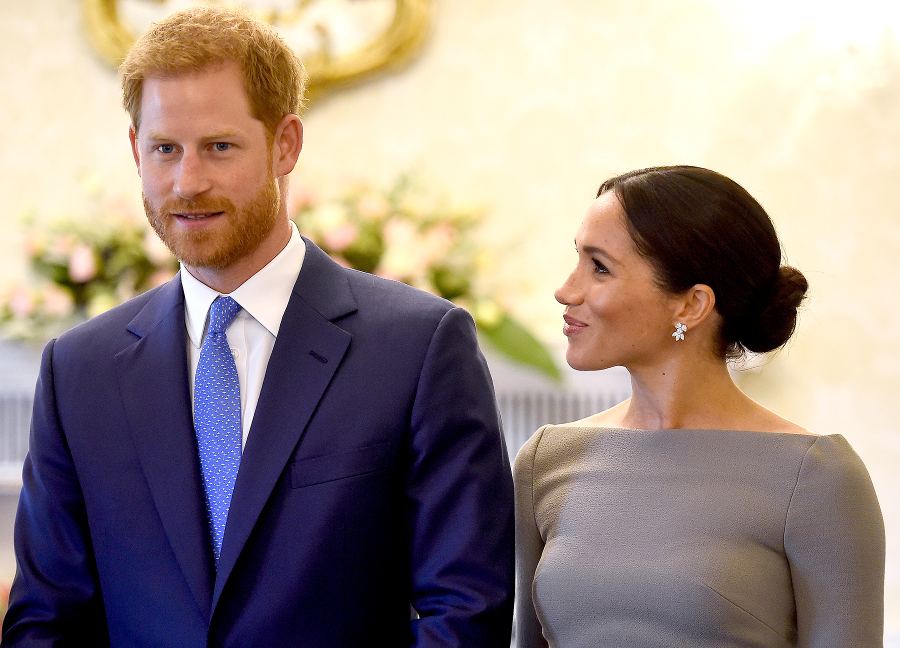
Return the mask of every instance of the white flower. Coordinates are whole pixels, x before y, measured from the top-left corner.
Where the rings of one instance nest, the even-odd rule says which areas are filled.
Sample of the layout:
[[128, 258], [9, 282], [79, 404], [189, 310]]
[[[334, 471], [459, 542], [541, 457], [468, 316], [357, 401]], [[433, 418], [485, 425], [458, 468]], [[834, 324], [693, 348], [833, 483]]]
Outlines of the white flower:
[[360, 216], [367, 220], [380, 220], [388, 214], [390, 208], [390, 204], [384, 196], [377, 193], [371, 192], [365, 194], [359, 198], [356, 204], [356, 209]]
[[86, 309], [88, 317], [94, 317], [107, 311], [118, 305], [119, 302], [113, 294], [109, 292], [103, 292], [91, 298], [87, 305]]
[[376, 273], [391, 279], [408, 280], [422, 277], [428, 267], [428, 260], [415, 227], [410, 223], [403, 220], [393, 219], [386, 223], [383, 234], [385, 245], [385, 251]]
[[309, 212], [302, 220], [302, 224], [309, 223], [310, 228], [323, 233], [341, 226], [347, 222], [348, 218], [347, 209], [343, 204], [335, 202], [329, 202], [323, 204]]
[[499, 324], [503, 316], [503, 312], [499, 305], [492, 300], [483, 299], [477, 301], [472, 314], [476, 322], [481, 326], [492, 327]]

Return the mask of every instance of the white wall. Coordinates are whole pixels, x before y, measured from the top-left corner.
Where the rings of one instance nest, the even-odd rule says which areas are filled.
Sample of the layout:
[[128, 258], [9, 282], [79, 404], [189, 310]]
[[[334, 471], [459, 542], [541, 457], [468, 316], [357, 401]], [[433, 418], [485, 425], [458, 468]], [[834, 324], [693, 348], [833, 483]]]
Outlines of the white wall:
[[[387, 183], [400, 173], [415, 169], [423, 181], [464, 201], [490, 209], [482, 240], [495, 251], [504, 299], [560, 349], [559, 311], [551, 295], [572, 262], [571, 238], [597, 184], [608, 175], [648, 164], [693, 163], [724, 171], [746, 186], [773, 215], [790, 262], [805, 271], [813, 287], [793, 345], [742, 381], [758, 400], [817, 432], [844, 434], [869, 466], [888, 524], [888, 628], [900, 638], [900, 502], [896, 466], [900, 464], [900, 442], [895, 432], [900, 415], [900, 316], [894, 270], [900, 249], [900, 201], [895, 189], [900, 173], [900, 15], [892, 3], [858, 0], [843, 14], [826, 3], [720, 0], [570, 0], [558, 3], [535, 0], [439, 0], [432, 36], [418, 62], [400, 74], [373, 81], [321, 101], [306, 115], [306, 145], [294, 182], [324, 195], [358, 179]], [[0, 27], [0, 118], [5, 126], [0, 159], [0, 277], [22, 276], [18, 214], [34, 208], [44, 218], [68, 211], [95, 218], [89, 193], [99, 190], [140, 208], [115, 75], [91, 52], [82, 30], [79, 2], [44, 0], [39, 3], [6, 3]]]

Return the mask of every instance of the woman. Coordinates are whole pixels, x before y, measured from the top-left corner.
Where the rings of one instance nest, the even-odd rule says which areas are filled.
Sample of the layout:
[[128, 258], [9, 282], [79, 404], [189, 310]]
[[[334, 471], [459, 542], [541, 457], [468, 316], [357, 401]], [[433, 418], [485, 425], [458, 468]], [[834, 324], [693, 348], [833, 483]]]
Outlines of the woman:
[[703, 168], [680, 166], [639, 170], [604, 181], [576, 236], [577, 266], [555, 296], [563, 304], [568, 364], [581, 371], [623, 366], [631, 373], [632, 397], [613, 408], [574, 423], [541, 427], [520, 451], [515, 462], [518, 559], [517, 639], [519, 647], [766, 647], [865, 648], [882, 645], [884, 532], [880, 509], [865, 467], [841, 435], [817, 436], [757, 404], [735, 387], [726, 362], [747, 352], [767, 352], [783, 346], [791, 335], [808, 283], [798, 270], [781, 264], [780, 247], [772, 223], [760, 205], [734, 181]]

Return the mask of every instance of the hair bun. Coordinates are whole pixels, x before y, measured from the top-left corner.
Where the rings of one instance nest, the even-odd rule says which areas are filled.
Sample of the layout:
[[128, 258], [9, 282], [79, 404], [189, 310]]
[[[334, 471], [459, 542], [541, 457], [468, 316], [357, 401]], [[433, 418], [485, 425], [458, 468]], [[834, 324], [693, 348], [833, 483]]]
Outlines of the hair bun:
[[805, 297], [808, 289], [808, 283], [804, 275], [798, 270], [790, 266], [781, 266], [779, 270], [769, 295], [762, 303], [758, 314], [748, 313], [745, 331], [741, 332], [738, 343], [748, 350], [760, 353], [771, 351], [784, 345], [792, 335], [796, 326], [798, 308]]

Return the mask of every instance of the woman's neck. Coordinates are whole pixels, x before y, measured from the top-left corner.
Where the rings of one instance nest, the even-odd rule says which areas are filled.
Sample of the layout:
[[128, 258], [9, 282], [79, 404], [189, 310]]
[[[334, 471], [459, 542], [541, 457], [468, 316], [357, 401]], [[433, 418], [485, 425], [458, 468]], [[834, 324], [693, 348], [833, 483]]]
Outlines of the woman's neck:
[[618, 411], [622, 427], [638, 429], [672, 429], [677, 428], [720, 429], [741, 428], [751, 420], [759, 418], [760, 410], [767, 411], [744, 394], [734, 383], [723, 360], [712, 357], [708, 359], [686, 358], [674, 359], [663, 365], [629, 369], [632, 385], [632, 397]]

